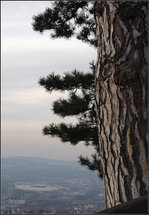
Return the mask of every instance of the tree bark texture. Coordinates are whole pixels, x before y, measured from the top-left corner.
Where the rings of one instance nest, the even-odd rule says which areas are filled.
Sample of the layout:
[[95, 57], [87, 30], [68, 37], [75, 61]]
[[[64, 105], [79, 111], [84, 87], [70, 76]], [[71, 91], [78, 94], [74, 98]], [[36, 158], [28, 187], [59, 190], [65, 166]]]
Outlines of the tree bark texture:
[[96, 81], [96, 108], [98, 123], [98, 130], [100, 150], [104, 175], [105, 191], [106, 207], [109, 208], [139, 197], [145, 194], [147, 190], [147, 105], [147, 95], [148, 81], [147, 72], [148, 68], [147, 61], [147, 12], [148, 8], [147, 1], [142, 2], [132, 1], [104, 1], [98, 0], [95, 6], [96, 33], [98, 44], [97, 55], [96, 73], [95, 77]]

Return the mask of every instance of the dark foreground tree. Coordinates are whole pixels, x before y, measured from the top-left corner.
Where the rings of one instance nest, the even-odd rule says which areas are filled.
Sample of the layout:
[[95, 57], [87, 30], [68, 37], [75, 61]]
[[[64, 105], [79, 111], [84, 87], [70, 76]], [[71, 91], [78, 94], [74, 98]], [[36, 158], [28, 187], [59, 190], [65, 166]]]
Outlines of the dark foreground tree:
[[[90, 145], [94, 146], [95, 150], [95, 154], [92, 155], [92, 161], [87, 157], [80, 156], [79, 159], [80, 164], [86, 166], [91, 170], [97, 170], [100, 178], [102, 178], [101, 162], [99, 155], [99, 149], [97, 129], [97, 124], [95, 115], [95, 85], [94, 74], [95, 66], [92, 62], [91, 65], [92, 73], [83, 74], [77, 71], [73, 71], [72, 74], [68, 73], [63, 78], [58, 75], [51, 74], [45, 78], [41, 78], [39, 82], [47, 91], [51, 92], [55, 90], [64, 91], [70, 91], [69, 98], [64, 100], [62, 99], [55, 101], [53, 105], [53, 112], [58, 115], [62, 117], [70, 116], [74, 116], [78, 117], [79, 122], [76, 126], [69, 124], [62, 123], [57, 125], [54, 123], [44, 127], [43, 132], [46, 135], [56, 136], [60, 138], [64, 142], [68, 141], [75, 146], [79, 142], [84, 142], [85, 146]], [[45, 12], [33, 17], [34, 22], [33, 25], [33, 29], [42, 33], [47, 30], [50, 30], [50, 35], [53, 39], [56, 38], [63, 37], [67, 39], [74, 36], [78, 39], [91, 45], [95, 47], [97, 46], [97, 41], [95, 36], [96, 30], [95, 31], [94, 8], [94, 1], [77, 1], [73, 2], [65, 1], [56, 1], [49, 4], [50, 7], [45, 10]], [[79, 90], [81, 90], [81, 97], [75, 94]]]
[[[97, 45], [98, 53], [95, 78], [96, 78], [96, 111], [98, 123], [98, 132], [100, 152], [104, 177], [106, 206], [111, 207], [127, 201], [144, 195], [147, 189], [147, 89], [148, 85], [147, 80], [147, 27], [147, 1], [105, 1], [97, 0], [93, 8], [94, 1], [77, 1], [78, 3], [70, 1], [60, 2], [54, 3], [55, 7], [34, 18], [34, 29], [41, 32], [45, 30], [55, 30], [51, 37], [62, 37], [69, 38], [75, 34], [76, 22], [75, 17], [83, 17], [79, 24], [80, 28], [79, 35], [76, 33], [77, 38], [87, 42], [91, 39], [90, 44]], [[96, 39], [91, 37], [95, 34], [95, 24], [96, 22]], [[57, 7], [59, 3], [62, 7]], [[93, 15], [94, 10], [95, 21]], [[88, 32], [92, 32], [91, 36]], [[92, 26], [91, 21], [94, 23]]]
[[133, 1], [135, 2], [128, 1], [124, 2], [110, 1], [102, 2], [98, 0], [95, 10], [95, 14], [97, 27], [98, 53], [96, 73], [96, 106], [98, 123], [100, 152], [104, 174], [105, 191], [106, 203], [107, 207], [111, 207], [127, 201], [144, 195], [147, 190], [147, 90], [148, 86], [147, 67], [147, 49], [148, 45], [147, 40], [147, 1]]
[[92, 156], [92, 161], [87, 157], [80, 156], [79, 159], [80, 164], [86, 166], [91, 170], [97, 170], [100, 178], [102, 178], [101, 161], [100, 162], [97, 125], [95, 109], [95, 81], [94, 79], [95, 67], [94, 63], [90, 63], [91, 67], [90, 67], [92, 71], [87, 73], [80, 72], [75, 70], [62, 76], [56, 75], [53, 73], [49, 75], [45, 78], [41, 78], [38, 83], [45, 88], [49, 92], [56, 91], [60, 91], [62, 92], [67, 91], [69, 94], [67, 99], [59, 99], [53, 102], [53, 110], [54, 114], [58, 115], [63, 118], [67, 116], [73, 116], [77, 117], [78, 121], [79, 122], [75, 125], [63, 123], [57, 124], [53, 123], [43, 128], [43, 134], [48, 135], [55, 136], [61, 139], [62, 142], [69, 142], [73, 145], [79, 144], [77, 143], [82, 142], [87, 146], [90, 145], [94, 146], [95, 152]]

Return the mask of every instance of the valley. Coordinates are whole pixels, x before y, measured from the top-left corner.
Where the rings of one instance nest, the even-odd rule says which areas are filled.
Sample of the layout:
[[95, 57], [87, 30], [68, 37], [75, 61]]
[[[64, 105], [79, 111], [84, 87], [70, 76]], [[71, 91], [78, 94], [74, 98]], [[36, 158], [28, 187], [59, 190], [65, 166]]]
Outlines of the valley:
[[98, 178], [97, 174], [88, 170], [81, 166], [76, 162], [57, 161], [53, 160], [37, 158], [8, 158], [2, 159], [2, 206], [1, 213], [4, 214], [10, 213], [8, 214], [39, 213], [46, 213], [50, 214], [63, 213], [73, 214], [96, 213], [104, 208], [104, 191], [103, 182]]

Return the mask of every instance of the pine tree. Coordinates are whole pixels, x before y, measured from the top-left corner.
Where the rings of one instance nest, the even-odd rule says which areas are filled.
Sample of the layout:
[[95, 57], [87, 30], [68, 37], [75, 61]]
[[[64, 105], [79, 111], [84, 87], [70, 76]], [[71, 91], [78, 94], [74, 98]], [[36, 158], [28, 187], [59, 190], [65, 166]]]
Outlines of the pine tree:
[[[98, 170], [100, 178], [102, 178], [102, 173], [101, 166], [97, 167], [96, 161], [100, 162], [99, 149], [97, 131], [97, 123], [95, 119], [95, 115], [94, 104], [91, 104], [94, 99], [95, 87], [94, 78], [94, 74], [90, 73], [84, 74], [74, 70], [72, 73], [66, 74], [62, 79], [59, 75], [51, 74], [45, 78], [39, 80], [40, 85], [44, 86], [47, 91], [51, 92], [55, 90], [65, 91], [66, 90], [70, 92], [69, 98], [66, 100], [61, 100], [55, 101], [53, 105], [53, 109], [54, 113], [60, 115], [61, 117], [70, 116], [76, 116], [80, 115], [79, 119], [79, 123], [75, 126], [71, 125], [67, 125], [63, 123], [58, 125], [52, 124], [48, 126], [44, 127], [43, 132], [46, 135], [50, 135], [59, 137], [64, 142], [68, 141], [74, 145], [81, 141], [82, 141], [87, 145], [93, 145], [95, 148], [95, 153], [92, 157], [92, 161], [87, 157], [80, 156], [79, 160], [80, 164], [87, 166], [91, 170]], [[50, 3], [48, 7], [44, 12], [33, 17], [33, 21], [32, 25], [34, 30], [42, 33], [47, 30], [50, 31], [50, 35], [52, 39], [64, 37], [66, 39], [70, 38], [74, 36], [78, 39], [89, 44], [96, 48], [97, 42], [95, 35], [94, 7], [94, 1], [56, 1]], [[82, 94], [82, 98], [74, 93], [81, 88]], [[94, 72], [95, 66], [91, 62], [91, 68]], [[65, 130], [66, 136], [65, 138], [63, 134]], [[96, 167], [90, 167], [94, 165]]]
[[147, 152], [147, 148], [148, 142], [147, 133], [147, 100], [148, 78], [148, 62], [147, 51], [148, 43], [147, 39], [148, 5], [147, 1], [98, 1], [95, 10], [95, 17], [97, 25], [98, 51], [98, 56], [96, 74], [96, 113], [97, 113], [100, 153], [102, 163], [105, 188], [105, 198], [107, 207], [111, 207], [136, 198], [146, 194], [147, 190], [147, 161], [148, 157]]
[[[96, 92], [95, 105], [97, 120], [99, 147], [105, 187], [105, 192], [106, 206], [111, 207], [141, 196], [145, 194], [147, 190], [147, 92], [148, 84], [147, 67], [148, 69], [147, 56], [148, 45], [147, 36], [147, 19], [148, 5], [147, 1], [106, 1], [99, 0], [95, 1], [80, 1], [74, 2], [70, 1], [60, 2], [54, 2], [53, 7], [44, 13], [34, 17], [33, 28], [41, 33], [45, 30], [50, 30], [52, 38], [64, 37], [69, 38], [74, 35], [79, 39], [90, 44], [97, 48], [98, 52], [95, 75], [95, 84]], [[86, 158], [86, 163], [90, 164]]]
[[49, 75], [45, 78], [40, 78], [39, 84], [45, 88], [47, 92], [60, 91], [62, 92], [67, 91], [69, 94], [67, 99], [59, 99], [53, 102], [53, 110], [54, 114], [58, 115], [63, 118], [67, 116], [76, 116], [79, 122], [75, 125], [63, 123], [57, 124], [53, 123], [43, 128], [43, 134], [48, 135], [55, 136], [60, 138], [62, 142], [69, 142], [73, 145], [77, 144], [82, 141], [86, 146], [91, 145], [95, 148], [95, 154], [92, 155], [92, 161], [87, 157], [80, 156], [79, 159], [80, 164], [88, 167], [91, 171], [97, 170], [100, 178], [102, 178], [102, 171], [100, 158], [99, 154], [98, 133], [95, 109], [95, 82], [94, 78], [95, 68], [94, 61], [90, 65], [91, 72], [85, 73], [75, 70], [69, 73], [65, 73], [64, 76], [56, 75], [53, 73]]

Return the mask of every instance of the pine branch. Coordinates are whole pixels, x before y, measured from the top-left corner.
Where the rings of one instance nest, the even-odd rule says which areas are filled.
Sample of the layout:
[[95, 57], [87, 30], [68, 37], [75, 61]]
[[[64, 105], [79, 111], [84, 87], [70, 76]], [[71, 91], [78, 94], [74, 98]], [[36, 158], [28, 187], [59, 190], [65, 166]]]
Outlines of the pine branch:
[[102, 168], [101, 160], [100, 159], [99, 154], [95, 153], [97, 154], [93, 154], [92, 156], [92, 160], [91, 160], [87, 157], [83, 157], [81, 154], [79, 157], [79, 163], [84, 166], [86, 166], [89, 170], [94, 171], [98, 171], [98, 174], [101, 179], [103, 179]]
[[92, 144], [90, 143], [94, 141], [93, 140], [97, 137], [97, 130], [94, 128], [89, 127], [85, 124], [81, 123], [76, 124], [76, 125], [61, 123], [56, 125], [56, 124], [53, 123], [48, 126], [45, 126], [43, 129], [43, 134], [46, 135], [50, 135], [54, 137], [55, 136], [60, 138], [62, 142], [69, 142], [73, 145], [75, 145], [80, 142], [82, 141], [86, 143], [87, 144]]
[[83, 97], [78, 96], [74, 94], [73, 94], [67, 99], [59, 99], [59, 100], [54, 102], [53, 105], [53, 109], [54, 113], [61, 116], [62, 117], [74, 115], [78, 115], [87, 111], [90, 110], [89, 106], [91, 101], [89, 95], [86, 95]]
[[[74, 145], [82, 141], [83, 141], [85, 145], [93, 145], [95, 150], [95, 151], [99, 151], [98, 137], [96, 116], [94, 107], [95, 95], [95, 81], [94, 77], [95, 71], [95, 65], [93, 61], [90, 65], [92, 72], [88, 73], [78, 72], [80, 71], [75, 70], [71, 72], [67, 72], [63, 77], [53, 73], [49, 75], [45, 78], [40, 78], [39, 83], [42, 86], [49, 92], [55, 91], [57, 90], [62, 92], [67, 91], [70, 93], [68, 99], [60, 99], [54, 102], [53, 107], [54, 113], [59, 115], [63, 117], [68, 116], [74, 116], [78, 117], [79, 123], [75, 125], [67, 124], [62, 123], [57, 125], [55, 124], [51, 124], [43, 128], [43, 134], [48, 135], [55, 136], [60, 138], [62, 142], [69, 142]], [[94, 17], [94, 1], [85, 1], [80, 0], [76, 1], [55, 1], [51, 3], [51, 7], [47, 8], [44, 12], [38, 15], [33, 17], [33, 21], [32, 25], [34, 30], [42, 33], [49, 29], [51, 38], [59, 38], [63, 37], [67, 39], [73, 36], [80, 40], [96, 47], [97, 47], [97, 42], [95, 34], [96, 33]], [[99, 177], [102, 177], [102, 170], [100, 160], [97, 155], [92, 155], [92, 162], [87, 158], [80, 157], [80, 163], [87, 166], [91, 170], [97, 170], [99, 173]], [[78, 92], [80, 93], [78, 96]]]
[[[67, 39], [75, 35], [78, 39], [88, 43], [93, 46], [97, 48], [97, 43], [95, 35], [96, 31], [94, 18], [93, 13], [94, 1], [81, 1], [77, 0], [79, 1], [54, 1], [51, 5], [53, 6], [50, 8], [46, 8], [45, 12], [41, 13], [36, 16], [33, 16], [33, 21], [32, 25], [34, 30], [39, 32], [41, 33], [47, 30], [51, 31], [50, 32], [51, 38], [56, 39], [54, 38], [59, 38], [63, 37]], [[93, 38], [91, 40], [91, 34]], [[89, 29], [88, 31], [84, 29]]]
[[66, 73], [62, 78], [60, 75], [56, 75], [53, 73], [49, 75], [45, 78], [40, 78], [39, 83], [42, 87], [43, 85], [47, 91], [52, 92], [53, 90], [66, 91], [64, 90], [70, 91], [78, 89], [81, 89], [90, 90], [95, 87], [94, 86], [95, 84], [94, 77], [93, 73], [86, 73], [80, 72], [76, 70], [73, 71], [68, 73]]

